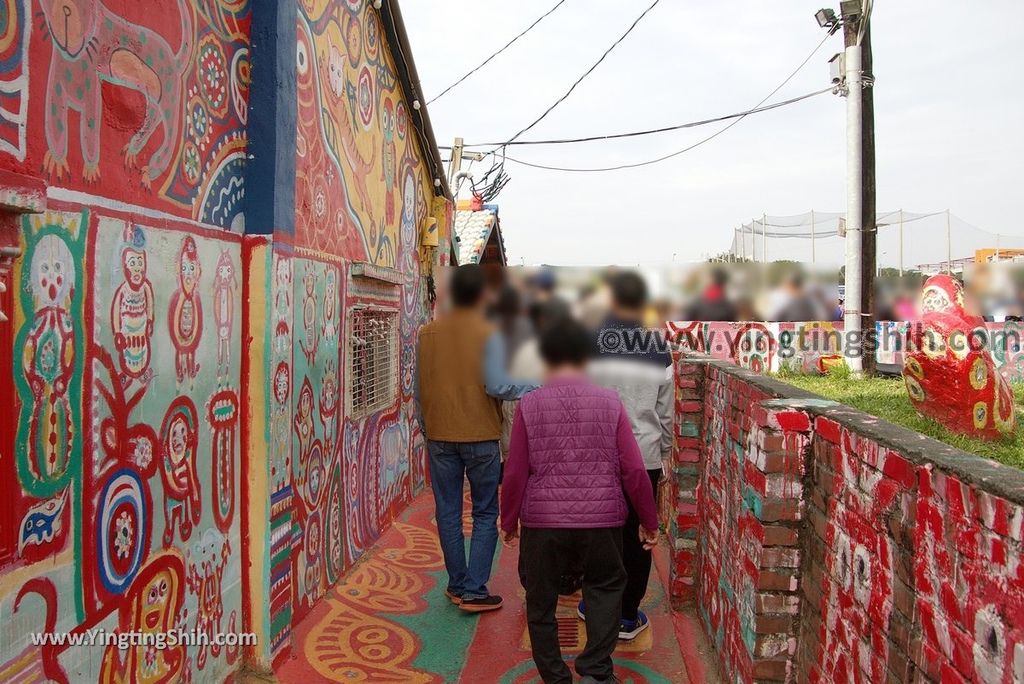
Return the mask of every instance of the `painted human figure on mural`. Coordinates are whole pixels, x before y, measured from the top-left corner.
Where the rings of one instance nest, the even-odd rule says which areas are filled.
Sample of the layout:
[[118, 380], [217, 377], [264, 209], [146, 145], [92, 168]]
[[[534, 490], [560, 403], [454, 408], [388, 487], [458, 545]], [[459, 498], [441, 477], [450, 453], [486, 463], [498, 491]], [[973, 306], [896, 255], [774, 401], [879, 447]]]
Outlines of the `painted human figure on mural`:
[[140, 645], [133, 645], [124, 651], [119, 650], [116, 643], [109, 644], [103, 654], [99, 679], [102, 684], [167, 684], [178, 681], [183, 671], [186, 651], [184, 645], [174, 645], [160, 650], [154, 645], [158, 635], [165, 635], [179, 628], [179, 614], [184, 602], [184, 565], [180, 552], [171, 549], [152, 558], [140, 572], [131, 586], [119, 611], [118, 632], [143, 636], [134, 638]]
[[325, 274], [325, 283], [323, 313], [323, 321], [321, 325], [321, 335], [325, 344], [332, 346], [336, 343], [338, 335], [337, 309], [338, 293], [337, 282], [338, 278], [337, 271], [331, 267], [327, 267]]
[[196, 464], [198, 447], [197, 412], [189, 397], [179, 396], [172, 402], [164, 419], [160, 435], [161, 457], [161, 477], [164, 489], [165, 530], [163, 536], [163, 543], [166, 548], [173, 542], [176, 524], [178, 525], [181, 541], [189, 540], [194, 525], [198, 525], [201, 515], [200, 483], [197, 476]]
[[175, 368], [179, 385], [188, 380], [193, 381], [198, 374], [200, 366], [196, 361], [196, 353], [202, 333], [203, 318], [202, 303], [197, 289], [201, 274], [201, 269], [196, 242], [190, 235], [183, 238], [177, 261], [179, 286], [171, 296], [168, 319], [171, 340], [176, 350]]
[[317, 312], [315, 290], [317, 277], [313, 265], [307, 265], [303, 281], [304, 292], [302, 321], [305, 340], [300, 340], [300, 345], [307, 360], [312, 366], [314, 362], [319, 342], [319, 331], [317, 327]]
[[121, 264], [124, 280], [116, 290], [111, 304], [110, 317], [115, 347], [119, 356], [121, 370], [125, 377], [124, 385], [131, 380], [145, 379], [150, 364], [151, 344], [155, 318], [154, 295], [152, 284], [147, 275], [146, 235], [141, 227], [133, 226], [125, 229], [125, 245], [121, 252]]
[[127, 21], [97, 0], [43, 0], [40, 4], [48, 33], [53, 45], [46, 92], [45, 127], [48, 146], [44, 161], [45, 170], [60, 179], [69, 172], [68, 154], [69, 110], [80, 112], [79, 131], [85, 179], [93, 182], [99, 178], [101, 127], [104, 116], [102, 82], [139, 92], [144, 99], [144, 121], [123, 150], [126, 166], [132, 166], [157, 129], [162, 127], [163, 140], [142, 168], [142, 183], [147, 188], [166, 171], [173, 158], [175, 146], [179, 144], [183, 79], [191, 58], [193, 27], [187, 0], [178, 0], [182, 39], [176, 52], [157, 31]]
[[299, 442], [299, 456], [300, 462], [303, 466], [308, 455], [314, 436], [313, 414], [315, 409], [315, 401], [312, 387], [309, 379], [305, 377], [299, 394], [298, 403], [294, 420], [294, 429]]
[[395, 138], [395, 116], [393, 100], [385, 96], [381, 113], [381, 126], [383, 134], [382, 145], [382, 179], [385, 185], [385, 221], [390, 225], [395, 221], [395, 190], [397, 170], [397, 152]]
[[234, 320], [234, 295], [237, 288], [237, 281], [235, 275], [235, 268], [230, 252], [222, 249], [216, 267], [214, 285], [214, 317], [216, 326], [217, 348], [218, 378], [225, 377], [230, 373], [230, 349]]
[[328, 359], [325, 364], [321, 385], [319, 413], [320, 421], [323, 427], [324, 446], [326, 453], [332, 453], [332, 448], [335, 442], [339, 393], [339, 382], [336, 363], [333, 359]]
[[69, 309], [76, 281], [75, 264], [67, 244], [56, 234], [42, 236], [37, 244], [31, 258], [29, 286], [35, 311], [22, 353], [22, 368], [32, 394], [32, 418], [30, 426], [29, 463], [36, 477], [42, 481], [56, 481], [66, 470], [76, 428], [73, 424], [67, 387], [73, 374], [76, 342], [73, 322]]
[[[188, 553], [187, 559], [186, 584], [190, 592], [196, 595], [198, 604], [194, 629], [197, 634], [206, 634], [209, 638], [209, 644], [201, 643], [196, 654], [196, 667], [200, 670], [205, 668], [207, 660], [207, 647], [214, 658], [219, 657], [223, 646], [215, 641], [215, 636], [223, 633], [221, 623], [224, 612], [222, 593], [224, 571], [230, 557], [231, 550], [229, 540], [215, 529], [211, 528], [206, 530], [202, 536]], [[228, 648], [227, 657], [229, 663], [234, 662], [238, 651], [236, 646]], [[228, 632], [233, 633], [235, 629], [236, 614], [232, 611]]]

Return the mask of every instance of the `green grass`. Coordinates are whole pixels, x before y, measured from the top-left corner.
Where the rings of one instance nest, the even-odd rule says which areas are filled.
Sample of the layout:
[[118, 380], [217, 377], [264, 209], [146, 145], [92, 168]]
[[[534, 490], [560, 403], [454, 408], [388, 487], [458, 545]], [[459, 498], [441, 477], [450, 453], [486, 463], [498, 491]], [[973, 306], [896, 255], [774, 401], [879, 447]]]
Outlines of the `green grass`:
[[795, 386], [856, 408], [869, 414], [918, 432], [965, 451], [1016, 467], [1024, 469], [1024, 414], [1024, 384], [1015, 385], [1014, 390], [1018, 416], [1018, 427], [1014, 436], [995, 441], [986, 441], [950, 431], [940, 424], [917, 413], [909, 399], [902, 379], [871, 378], [858, 380], [851, 377], [843, 365], [826, 376], [797, 375], [789, 373], [781, 373], [776, 377]]

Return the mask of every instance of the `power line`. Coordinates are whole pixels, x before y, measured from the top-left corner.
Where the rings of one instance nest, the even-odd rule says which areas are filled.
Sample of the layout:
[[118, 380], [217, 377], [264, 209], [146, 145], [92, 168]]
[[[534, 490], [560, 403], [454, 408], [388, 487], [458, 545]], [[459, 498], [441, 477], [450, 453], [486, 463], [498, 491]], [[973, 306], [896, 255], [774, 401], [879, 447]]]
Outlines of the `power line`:
[[489, 63], [491, 61], [510, 47], [547, 17], [559, 8], [566, 0], [559, 0], [554, 6], [537, 19], [524, 30], [513, 38], [501, 48], [493, 53], [477, 66], [465, 74], [432, 99], [428, 101], [428, 105], [439, 99]]
[[[533, 168], [566, 172], [604, 172], [621, 170], [640, 167], [655, 164], [686, 153], [714, 139], [736, 125], [750, 114], [757, 110], [795, 77], [834, 33], [830, 31], [804, 60], [775, 88], [749, 111], [737, 117], [724, 127], [707, 137], [687, 147], [672, 153], [646, 161], [607, 167], [586, 168], [574, 167], [561, 167], [538, 164], [527, 162], [506, 156], [506, 160]], [[833, 90], [829, 87], [819, 92], [810, 94], [800, 99], [804, 99]]]
[[653, 129], [614, 134], [600, 135], [586, 137], [562, 139], [518, 141], [503, 143], [497, 142], [468, 144], [463, 147], [467, 147], [549, 145], [570, 144], [610, 140], [644, 136], [697, 127], [768, 111], [786, 106], [832, 90], [833, 86], [797, 97], [745, 111], [687, 123]]
[[655, 0], [652, 4], [639, 15], [630, 26], [602, 55], [596, 62], [573, 83], [571, 87], [536, 119], [514, 135], [505, 142], [510, 143], [518, 139], [521, 135], [534, 127], [550, 114], [554, 109], [567, 99], [577, 86], [595, 70], [605, 59], [636, 27], [640, 22], [655, 6], [659, 4], [660, 0]]

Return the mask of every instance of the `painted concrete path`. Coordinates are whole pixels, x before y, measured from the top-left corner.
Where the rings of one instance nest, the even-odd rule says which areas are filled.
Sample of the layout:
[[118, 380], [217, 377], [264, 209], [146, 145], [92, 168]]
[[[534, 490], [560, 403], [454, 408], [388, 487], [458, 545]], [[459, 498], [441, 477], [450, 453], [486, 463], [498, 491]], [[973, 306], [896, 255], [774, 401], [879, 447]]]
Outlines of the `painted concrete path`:
[[[540, 681], [530, 657], [522, 593], [517, 574], [517, 552], [500, 549], [490, 590], [505, 597], [505, 608], [486, 615], [469, 615], [459, 610], [444, 596], [444, 571], [433, 520], [433, 503], [429, 493], [419, 496], [365, 557], [338, 583], [296, 630], [292, 656], [275, 672], [279, 682], [306, 684], [361, 681], [400, 683], [490, 682], [523, 684]], [[652, 620], [652, 627], [631, 644], [623, 644], [615, 654], [617, 675], [626, 683], [688, 683], [686, 664], [694, 669], [692, 656], [696, 647], [689, 642], [683, 650], [676, 638], [698, 630], [684, 618], [674, 624], [662, 583], [654, 576], [644, 608]], [[570, 660], [580, 650], [584, 636], [581, 623], [574, 617], [575, 600], [565, 599], [559, 610], [563, 654]]]

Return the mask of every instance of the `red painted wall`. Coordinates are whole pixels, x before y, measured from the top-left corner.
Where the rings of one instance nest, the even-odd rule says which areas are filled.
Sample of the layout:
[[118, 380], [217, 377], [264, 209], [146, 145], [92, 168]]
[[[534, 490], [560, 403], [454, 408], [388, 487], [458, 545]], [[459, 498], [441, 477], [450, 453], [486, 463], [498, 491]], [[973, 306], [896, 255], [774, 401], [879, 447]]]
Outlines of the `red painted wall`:
[[963, 453], [843, 407], [811, 399], [790, 387], [720, 361], [700, 361], [683, 357], [677, 360], [676, 487], [681, 503], [675, 522], [674, 599], [695, 602], [728, 679], [742, 681], [872, 682], [887, 681], [997, 682], [1013, 684], [1024, 680], [1024, 566], [1021, 562], [1024, 521], [1024, 472]]

